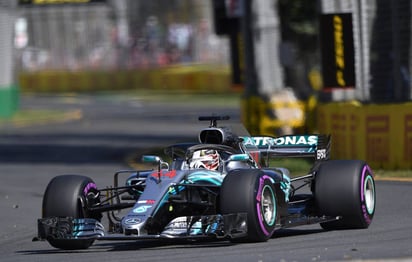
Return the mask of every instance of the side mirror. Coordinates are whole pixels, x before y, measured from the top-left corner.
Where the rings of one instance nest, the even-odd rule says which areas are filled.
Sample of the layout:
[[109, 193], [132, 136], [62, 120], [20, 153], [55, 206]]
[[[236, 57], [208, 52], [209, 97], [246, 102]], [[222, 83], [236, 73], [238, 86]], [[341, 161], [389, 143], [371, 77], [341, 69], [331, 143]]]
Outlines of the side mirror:
[[143, 155], [142, 158], [142, 162], [145, 163], [158, 163], [162, 162], [160, 157], [159, 156], [151, 155]]
[[161, 159], [159, 156], [151, 155], [143, 155], [142, 158], [142, 162], [145, 163], [151, 163], [158, 164], [158, 166], [159, 170], [163, 168], [168, 169], [169, 169], [169, 164]]

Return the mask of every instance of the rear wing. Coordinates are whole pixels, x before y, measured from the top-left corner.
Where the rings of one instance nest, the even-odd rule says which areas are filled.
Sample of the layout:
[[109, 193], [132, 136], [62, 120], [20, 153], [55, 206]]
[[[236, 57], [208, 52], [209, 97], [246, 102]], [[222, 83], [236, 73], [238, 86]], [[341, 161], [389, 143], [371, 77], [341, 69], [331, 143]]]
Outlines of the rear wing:
[[317, 160], [325, 160], [329, 159], [330, 153], [330, 148], [331, 140], [330, 135], [285, 135], [277, 137], [263, 136], [243, 137], [243, 143], [247, 150], [254, 151], [258, 150], [260, 154], [270, 157], [313, 157]]

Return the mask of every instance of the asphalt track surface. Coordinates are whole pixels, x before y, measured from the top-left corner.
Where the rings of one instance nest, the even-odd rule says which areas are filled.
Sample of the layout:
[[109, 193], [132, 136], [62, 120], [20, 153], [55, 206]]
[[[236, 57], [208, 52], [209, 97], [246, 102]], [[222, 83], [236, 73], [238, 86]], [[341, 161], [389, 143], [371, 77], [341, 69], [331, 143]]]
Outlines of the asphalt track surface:
[[137, 98], [118, 96], [81, 96], [73, 98], [48, 96], [31, 96], [22, 98], [22, 108], [35, 109], [81, 109], [83, 116], [78, 120], [21, 127], [8, 126], [0, 128], [0, 255], [0, 261], [201, 261], [374, 261], [378, 260], [395, 261], [412, 261], [412, 183], [380, 181], [376, 183], [377, 197], [377, 208], [372, 225], [367, 230], [324, 231], [317, 225], [305, 226], [293, 229], [279, 231], [266, 243], [233, 244], [227, 241], [215, 242], [176, 242], [170, 243], [155, 241], [99, 241], [87, 250], [75, 251], [63, 251], [52, 248], [47, 242], [32, 242], [32, 238], [36, 235], [36, 221], [41, 215], [41, 206], [42, 196], [49, 180], [56, 175], [73, 173], [87, 175], [93, 178], [99, 186], [111, 185], [114, 171], [129, 168], [125, 160], [136, 151], [155, 146], [164, 145], [179, 141], [191, 141], [196, 138], [198, 129], [205, 125], [197, 122], [197, 115], [214, 113], [232, 115], [235, 119], [239, 119], [239, 109], [232, 106], [214, 106], [160, 103], [141, 101]]

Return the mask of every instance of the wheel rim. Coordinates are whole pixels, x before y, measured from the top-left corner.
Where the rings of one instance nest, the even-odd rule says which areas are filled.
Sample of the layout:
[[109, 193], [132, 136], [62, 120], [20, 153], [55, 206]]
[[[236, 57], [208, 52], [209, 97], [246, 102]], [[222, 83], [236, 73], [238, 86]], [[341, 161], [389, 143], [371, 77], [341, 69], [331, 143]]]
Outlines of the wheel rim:
[[267, 185], [265, 185], [262, 191], [261, 200], [261, 210], [263, 218], [263, 219], [267, 225], [271, 226], [275, 223], [276, 215], [275, 202], [275, 198], [274, 193], [271, 187]]
[[374, 212], [375, 202], [375, 189], [373, 180], [371, 176], [369, 175], [367, 176], [366, 177], [364, 183], [364, 199], [367, 211], [370, 215]]

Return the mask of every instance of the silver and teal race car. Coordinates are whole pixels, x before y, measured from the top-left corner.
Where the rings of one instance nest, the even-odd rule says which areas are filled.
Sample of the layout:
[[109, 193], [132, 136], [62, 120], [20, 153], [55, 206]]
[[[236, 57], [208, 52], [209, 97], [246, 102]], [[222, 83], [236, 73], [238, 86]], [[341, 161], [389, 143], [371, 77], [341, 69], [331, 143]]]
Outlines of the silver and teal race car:
[[[198, 118], [202, 121], [210, 121], [209, 126], [201, 130], [196, 143], [178, 143], [164, 149], [164, 156], [144, 155], [141, 160], [154, 166], [149, 170], [118, 171], [114, 175], [114, 184], [109, 187], [98, 187], [91, 178], [79, 175], [63, 175], [52, 178], [45, 191], [42, 206], [42, 218], [38, 219], [38, 236], [33, 240], [46, 240], [54, 247], [62, 249], [87, 249], [95, 240], [182, 239], [220, 239], [235, 242], [256, 242], [267, 241], [277, 229], [317, 223], [326, 230], [357, 228], [367, 228], [371, 223], [375, 212], [376, 196], [374, 177], [370, 167], [362, 160], [329, 160], [330, 137], [326, 135], [289, 135], [277, 137], [263, 136], [251, 136], [241, 125], [233, 124], [222, 126], [216, 122], [230, 119], [226, 116], [207, 116]], [[273, 158], [308, 157], [313, 163], [312, 167], [306, 174], [299, 176], [291, 175], [288, 169], [272, 165]]]

